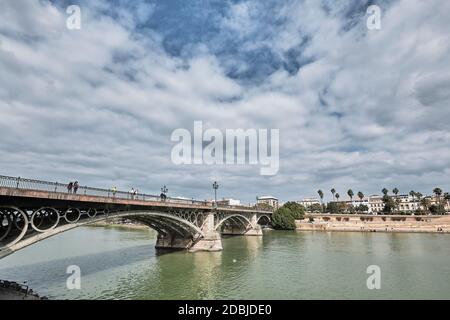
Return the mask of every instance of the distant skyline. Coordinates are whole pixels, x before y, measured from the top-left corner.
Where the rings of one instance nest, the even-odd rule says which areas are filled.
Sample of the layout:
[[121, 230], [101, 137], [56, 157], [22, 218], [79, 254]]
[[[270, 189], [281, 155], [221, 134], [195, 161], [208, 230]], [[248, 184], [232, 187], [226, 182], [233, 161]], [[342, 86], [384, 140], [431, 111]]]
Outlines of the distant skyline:
[[[212, 181], [219, 181], [218, 197], [241, 199], [244, 203], [255, 202], [256, 195], [272, 195], [284, 201], [316, 197], [318, 188], [324, 191], [326, 201], [332, 199], [330, 189], [335, 188], [345, 200], [349, 189], [369, 195], [396, 187], [406, 195], [411, 189], [429, 195], [435, 187], [450, 191], [450, 36], [448, 30], [449, 0], [332, 1], [328, 0], [244, 1], [201, 0], [33, 1], [3, 1], [0, 15], [0, 174], [63, 182], [78, 180], [81, 185], [124, 189], [137, 188], [142, 192], [158, 194], [163, 184], [169, 188], [169, 195], [209, 199], [214, 197]], [[194, 121], [203, 121], [205, 128], [230, 129], [280, 129], [280, 161], [278, 174], [272, 176], [260, 176], [258, 166], [196, 165], [175, 165], [171, 160], [171, 133], [178, 128], [193, 128]], [[368, 30], [366, 8], [373, 3], [381, 7], [382, 30]], [[81, 30], [68, 30], [66, 8], [70, 3], [81, 7]]]

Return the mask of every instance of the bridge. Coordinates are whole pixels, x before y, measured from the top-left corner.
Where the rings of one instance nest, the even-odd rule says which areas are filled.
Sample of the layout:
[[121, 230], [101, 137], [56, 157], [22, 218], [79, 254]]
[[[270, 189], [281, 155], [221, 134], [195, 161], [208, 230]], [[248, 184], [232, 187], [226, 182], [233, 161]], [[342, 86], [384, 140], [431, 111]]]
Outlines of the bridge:
[[144, 194], [132, 194], [128, 192], [80, 186], [76, 193], [68, 191], [68, 184], [4, 176], [0, 176], [0, 259], [21, 249], [53, 236], [80, 226], [116, 218], [129, 220], [146, 225], [157, 231], [156, 248], [187, 249], [191, 252], [200, 251], [222, 251], [221, 234], [237, 235], [262, 236], [261, 224], [269, 224], [272, 212], [249, 206], [218, 206], [213, 202], [183, 199]]

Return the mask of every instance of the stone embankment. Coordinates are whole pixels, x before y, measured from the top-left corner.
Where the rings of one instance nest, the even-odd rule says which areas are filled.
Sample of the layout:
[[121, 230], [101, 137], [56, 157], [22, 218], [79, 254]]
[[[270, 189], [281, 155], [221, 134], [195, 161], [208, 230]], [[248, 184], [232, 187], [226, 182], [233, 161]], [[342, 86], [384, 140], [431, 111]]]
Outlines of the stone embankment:
[[312, 231], [371, 232], [387, 232], [420, 233], [450, 233], [450, 216], [388, 216], [380, 215], [376, 216], [366, 215], [344, 215], [322, 214], [307, 215], [304, 220], [296, 220], [296, 226], [297, 230]]

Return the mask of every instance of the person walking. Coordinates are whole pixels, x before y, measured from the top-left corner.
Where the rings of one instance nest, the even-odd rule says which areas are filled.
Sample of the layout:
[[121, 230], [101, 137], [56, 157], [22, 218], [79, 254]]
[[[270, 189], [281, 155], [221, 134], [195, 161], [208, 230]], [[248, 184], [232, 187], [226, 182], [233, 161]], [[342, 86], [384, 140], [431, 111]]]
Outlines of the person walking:
[[133, 199], [134, 199], [134, 197], [135, 191], [133, 187], [132, 187], [130, 191], [130, 198]]
[[73, 189], [75, 195], [76, 194], [79, 187], [78, 181], [75, 181], [73, 185]]
[[67, 186], [68, 193], [71, 193], [72, 191], [73, 186], [73, 182], [69, 182], [69, 184]]
[[112, 190], [113, 197], [115, 197], [117, 190], [116, 186], [113, 186], [111, 190]]

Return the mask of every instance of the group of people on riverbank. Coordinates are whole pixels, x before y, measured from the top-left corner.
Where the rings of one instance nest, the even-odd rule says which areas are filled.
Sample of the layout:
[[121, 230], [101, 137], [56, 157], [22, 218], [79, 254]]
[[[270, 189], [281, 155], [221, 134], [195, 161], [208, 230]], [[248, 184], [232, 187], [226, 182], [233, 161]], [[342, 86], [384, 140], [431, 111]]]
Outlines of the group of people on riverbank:
[[79, 186], [79, 185], [78, 181], [74, 181], [76, 182], [69, 182], [67, 186], [68, 193], [71, 193], [76, 194], [78, 190]]

